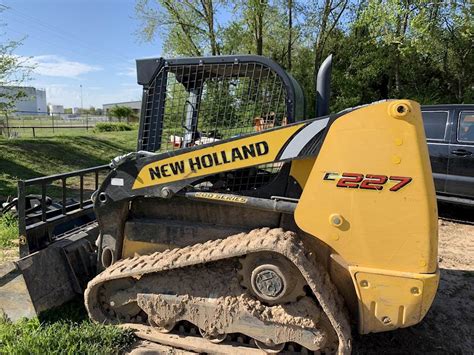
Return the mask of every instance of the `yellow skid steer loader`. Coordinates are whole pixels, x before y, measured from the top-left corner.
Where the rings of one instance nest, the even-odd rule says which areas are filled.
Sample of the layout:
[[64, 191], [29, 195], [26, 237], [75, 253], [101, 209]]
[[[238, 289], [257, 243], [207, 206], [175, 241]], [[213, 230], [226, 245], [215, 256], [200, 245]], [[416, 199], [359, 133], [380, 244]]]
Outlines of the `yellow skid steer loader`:
[[137, 152], [113, 159], [111, 170], [92, 198], [98, 225], [97, 257], [99, 274], [89, 282], [85, 291], [85, 305], [92, 320], [113, 324], [130, 324], [154, 341], [195, 351], [211, 353], [296, 352], [350, 353], [352, 325], [362, 334], [392, 330], [420, 323], [428, 310], [436, 293], [439, 277], [437, 265], [437, 213], [434, 187], [419, 105], [411, 100], [389, 100], [349, 109], [328, 116], [330, 57], [323, 63], [318, 80], [317, 119], [306, 119], [304, 98], [299, 84], [275, 62], [256, 56], [226, 56], [205, 58], [149, 59], [137, 61], [138, 82], [143, 86], [143, 99]]

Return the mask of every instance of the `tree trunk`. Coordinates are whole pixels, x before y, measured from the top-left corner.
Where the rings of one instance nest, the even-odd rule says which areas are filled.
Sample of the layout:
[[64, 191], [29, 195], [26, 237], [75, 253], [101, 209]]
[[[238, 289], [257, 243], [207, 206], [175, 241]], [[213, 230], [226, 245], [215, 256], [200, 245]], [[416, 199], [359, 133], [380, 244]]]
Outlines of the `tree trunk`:
[[293, 2], [292, 0], [288, 0], [288, 41], [287, 58], [288, 68], [287, 66], [288, 71], [291, 71], [292, 65], [292, 14]]
[[325, 3], [321, 21], [321, 23], [316, 41], [314, 49], [315, 53], [314, 66], [314, 78], [316, 78], [319, 67], [321, 63], [323, 43], [323, 37], [325, 36], [329, 18], [331, 12], [331, 8], [332, 0], [325, 0]]
[[395, 66], [394, 71], [395, 71], [394, 75], [395, 77], [395, 95], [398, 96], [400, 92], [400, 53], [397, 44], [396, 49], [395, 62]]
[[256, 21], [257, 19], [257, 36], [256, 41], [257, 47], [257, 55], [263, 55], [263, 11], [261, 11], [261, 9], [258, 10]]
[[253, 33], [253, 37], [255, 45], [256, 53], [258, 55], [263, 55], [263, 24], [265, 12], [267, 4], [267, 0], [248, 0], [241, 3], [246, 7], [245, 16], [247, 22], [250, 29]]
[[410, 12], [409, 3], [406, 3], [406, 7], [404, 9], [403, 19], [398, 15], [397, 22], [396, 39], [399, 43], [395, 43], [395, 62], [394, 69], [395, 91], [394, 95], [399, 96], [401, 91], [400, 70], [400, 62], [402, 59], [400, 55], [401, 51], [400, 47], [403, 43], [405, 38], [404, 38], [408, 27], [409, 17]]
[[203, 7], [205, 19], [208, 29], [208, 34], [209, 40], [211, 47], [211, 51], [212, 55], [220, 55], [220, 49], [216, 39], [216, 36], [214, 26], [214, 15], [213, 0], [200, 0]]

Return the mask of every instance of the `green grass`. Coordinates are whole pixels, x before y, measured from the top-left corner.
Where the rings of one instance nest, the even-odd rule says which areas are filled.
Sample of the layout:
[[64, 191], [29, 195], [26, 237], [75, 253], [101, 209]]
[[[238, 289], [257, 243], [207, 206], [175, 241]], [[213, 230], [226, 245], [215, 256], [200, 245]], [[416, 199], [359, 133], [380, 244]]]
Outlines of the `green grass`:
[[[126, 126], [132, 129], [138, 129], [138, 124], [133, 122], [129, 124], [125, 122], [110, 122], [98, 121], [96, 116], [90, 116], [87, 120], [85, 116], [79, 118], [67, 120], [56, 117], [53, 119], [49, 116], [23, 116], [21, 117], [10, 117], [8, 121], [9, 126], [14, 128], [10, 128], [8, 131], [11, 136], [22, 138], [40, 138], [51, 137], [59, 135], [66, 136], [72, 136], [92, 134], [94, 132], [100, 132], [105, 130], [96, 130], [97, 125], [111, 125]], [[0, 115], [0, 127], [6, 125], [6, 121]], [[70, 126], [84, 126], [84, 128], [69, 128]], [[6, 128], [3, 128], [5, 136], [7, 132]], [[128, 130], [126, 129], [113, 129], [116, 130]], [[35, 127], [34, 131], [31, 127]], [[87, 124], [88, 129], [85, 128]]]
[[[78, 134], [63, 135], [44, 138], [28, 138], [10, 139], [0, 138], [0, 198], [16, 195], [16, 179], [26, 179], [70, 171], [109, 163], [113, 157], [136, 150], [137, 130], [131, 131]], [[134, 342], [134, 334], [114, 326], [108, 326], [94, 323], [89, 320], [81, 301], [77, 301], [60, 308], [44, 313], [38, 318], [28, 320], [24, 319], [14, 323], [0, 316], [0, 354], [114, 354], [121, 353]], [[1, 253], [16, 250], [14, 240], [18, 238], [16, 220], [9, 215], [5, 215], [0, 218], [0, 263], [5, 256]], [[49, 186], [46, 194], [50, 194]], [[11, 258], [10, 253], [6, 257]]]
[[[33, 137], [33, 131], [35, 137], [48, 137], [58, 135], [67, 135], [90, 134], [93, 130], [95, 121], [89, 120], [87, 123], [90, 126], [88, 131], [84, 128], [58, 128], [62, 126], [85, 126], [86, 124], [86, 119], [64, 120], [55, 118], [54, 122], [49, 116], [31, 117], [26, 116], [21, 118], [10, 118], [8, 122], [10, 127], [19, 127], [9, 129], [9, 134], [23, 138]], [[34, 130], [31, 128], [25, 128], [30, 126], [39, 127]], [[55, 128], [52, 128], [53, 124]], [[5, 120], [3, 120], [4, 124]], [[4, 129], [5, 133], [6, 129]]]
[[0, 138], [0, 197], [16, 196], [16, 180], [21, 179], [28, 179], [41, 176], [67, 172], [109, 163], [112, 158], [136, 149], [137, 131], [110, 132], [68, 135], [61, 135], [45, 138], [24, 138], [12, 139]]
[[76, 300], [57, 309], [41, 314], [39, 318], [29, 319], [24, 319], [14, 323], [4, 318], [0, 320], [0, 354], [115, 354], [123, 352], [134, 342], [135, 338], [131, 331], [121, 329], [115, 326], [104, 325], [91, 322], [88, 318], [81, 300]]
[[10, 248], [15, 246], [14, 240], [18, 239], [18, 223], [16, 218], [11, 214], [8, 213], [0, 216], [0, 248]]

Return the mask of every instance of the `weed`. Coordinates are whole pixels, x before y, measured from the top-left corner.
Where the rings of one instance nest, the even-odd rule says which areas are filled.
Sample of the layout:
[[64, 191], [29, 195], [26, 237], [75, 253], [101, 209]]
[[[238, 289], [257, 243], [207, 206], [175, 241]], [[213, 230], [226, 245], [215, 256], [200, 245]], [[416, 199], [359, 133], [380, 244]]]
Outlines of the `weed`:
[[18, 224], [17, 219], [12, 213], [6, 213], [0, 216], [0, 248], [7, 248], [15, 246], [14, 240], [18, 238]]

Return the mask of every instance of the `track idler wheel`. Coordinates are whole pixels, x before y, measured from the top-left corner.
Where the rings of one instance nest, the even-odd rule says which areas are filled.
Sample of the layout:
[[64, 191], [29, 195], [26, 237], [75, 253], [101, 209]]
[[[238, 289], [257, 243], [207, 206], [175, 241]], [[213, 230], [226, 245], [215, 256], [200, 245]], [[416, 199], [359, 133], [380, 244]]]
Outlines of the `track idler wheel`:
[[256, 340], [254, 340], [255, 343], [257, 347], [266, 353], [270, 353], [268, 354], [274, 353], [278, 353], [282, 352], [285, 346], [285, 343], [277, 344], [266, 343]]
[[251, 292], [251, 294], [261, 301], [269, 305], [282, 304], [296, 301], [301, 297], [305, 295], [304, 288], [305, 282], [300, 273], [292, 263], [281, 255], [270, 255], [267, 253], [255, 253], [248, 255], [240, 260], [242, 268], [239, 272], [242, 278], [242, 285]]
[[143, 313], [136, 303], [136, 298], [132, 290], [135, 284], [134, 280], [130, 278], [126, 278], [124, 279], [114, 280], [104, 285], [99, 291], [99, 300], [103, 309], [111, 319], [115, 319], [124, 322], [140, 323], [143, 320], [141, 314]]
[[176, 323], [171, 322], [162, 326], [157, 325], [150, 317], [148, 320], [149, 324], [160, 332], [163, 333], [170, 333], [174, 328], [176, 324]]
[[211, 335], [209, 334], [204, 330], [200, 328], [199, 327], [199, 331], [202, 337], [208, 340], [213, 343], [220, 343], [224, 341], [226, 339], [227, 335], [228, 334], [222, 333], [224, 334]]

